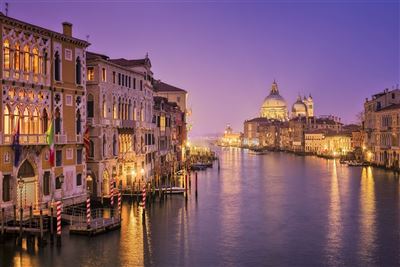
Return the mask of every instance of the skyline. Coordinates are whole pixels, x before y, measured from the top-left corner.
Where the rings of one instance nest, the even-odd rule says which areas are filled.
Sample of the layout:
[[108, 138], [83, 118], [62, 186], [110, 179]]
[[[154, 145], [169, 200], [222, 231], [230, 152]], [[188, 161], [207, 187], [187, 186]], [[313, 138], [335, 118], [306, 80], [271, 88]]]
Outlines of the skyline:
[[[91, 2], [46, 2], [28, 3], [10, 1], [9, 16], [60, 32], [62, 21], [70, 21], [73, 25], [73, 35], [84, 40], [89, 34], [89, 51], [106, 54], [112, 58], [141, 58], [148, 52], [151, 60], [156, 78], [189, 91], [189, 105], [192, 109], [193, 135], [221, 132], [229, 122], [236, 131], [242, 131], [244, 120], [254, 117], [269, 91], [273, 79], [277, 80], [281, 95], [285, 98], [290, 109], [299, 93], [314, 96], [316, 115], [331, 114], [341, 117], [344, 122], [353, 122], [357, 113], [361, 111], [366, 97], [370, 98], [372, 94], [399, 83], [399, 2], [338, 4], [334, 3], [317, 4], [313, 3], [290, 4], [262, 3], [156, 3], [120, 2], [113, 4], [106, 2], [98, 3], [94, 9]], [[119, 19], [114, 21], [98, 20], [97, 17], [112, 17], [117, 15]], [[47, 16], [40, 16], [45, 8]], [[221, 112], [221, 106], [227, 109]], [[134, 26], [123, 27], [130, 24]]]

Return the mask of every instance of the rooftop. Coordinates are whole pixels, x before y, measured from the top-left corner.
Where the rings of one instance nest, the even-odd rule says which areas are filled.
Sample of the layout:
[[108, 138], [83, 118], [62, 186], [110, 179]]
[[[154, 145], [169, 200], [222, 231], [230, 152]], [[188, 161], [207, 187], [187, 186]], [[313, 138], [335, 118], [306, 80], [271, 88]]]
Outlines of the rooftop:
[[155, 91], [158, 92], [183, 92], [187, 93], [187, 91], [185, 90], [171, 85], [160, 81], [155, 81], [153, 86]]

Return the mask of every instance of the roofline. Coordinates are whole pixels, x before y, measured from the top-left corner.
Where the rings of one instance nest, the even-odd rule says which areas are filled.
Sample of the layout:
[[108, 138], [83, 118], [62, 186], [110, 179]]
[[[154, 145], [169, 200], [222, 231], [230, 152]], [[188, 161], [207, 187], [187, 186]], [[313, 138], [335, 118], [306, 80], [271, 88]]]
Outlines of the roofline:
[[76, 44], [86, 48], [90, 45], [90, 43], [86, 41], [76, 38], [67, 36], [67, 35], [48, 29], [26, 22], [13, 18], [6, 16], [1, 12], [0, 13], [0, 22], [13, 26], [16, 26], [22, 29], [29, 30], [34, 32], [38, 34], [45, 35], [47, 34], [50, 37], [56, 38], [63, 41], [68, 41], [76, 43]]

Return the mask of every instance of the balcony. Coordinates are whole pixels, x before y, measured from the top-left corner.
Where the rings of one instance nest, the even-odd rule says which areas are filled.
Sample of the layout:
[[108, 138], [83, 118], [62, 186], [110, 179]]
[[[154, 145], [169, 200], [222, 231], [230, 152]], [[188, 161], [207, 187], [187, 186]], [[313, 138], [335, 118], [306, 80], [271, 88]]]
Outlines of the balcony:
[[102, 119], [101, 120], [101, 124], [106, 126], [111, 125], [111, 120], [109, 119], [104, 118]]
[[81, 134], [77, 134], [76, 137], [76, 143], [83, 143], [83, 135]]
[[[20, 134], [19, 139], [20, 146], [21, 145], [46, 145], [47, 143], [46, 138], [46, 134]], [[1, 135], [1, 138], [3, 142], [3, 144], [7, 145], [11, 145], [13, 141], [13, 135]]]
[[87, 124], [89, 125], [93, 125], [94, 123], [94, 118], [87, 118]]
[[63, 134], [56, 134], [54, 137], [54, 143], [57, 144], [66, 144], [67, 142], [67, 135]]

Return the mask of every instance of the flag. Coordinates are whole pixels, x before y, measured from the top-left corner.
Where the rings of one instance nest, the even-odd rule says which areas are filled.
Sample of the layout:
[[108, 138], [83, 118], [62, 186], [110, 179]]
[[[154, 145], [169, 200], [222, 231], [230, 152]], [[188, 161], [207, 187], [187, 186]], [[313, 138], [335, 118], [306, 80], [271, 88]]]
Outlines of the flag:
[[49, 145], [50, 149], [49, 161], [52, 167], [53, 165], [54, 167], [54, 156], [55, 158], [54, 151], [54, 129], [53, 120], [51, 120], [51, 124], [46, 133], [47, 144]]
[[14, 151], [14, 166], [17, 167], [19, 163], [20, 154], [21, 150], [19, 139], [20, 135], [19, 122], [19, 117], [18, 120], [16, 124], [14, 129], [13, 136], [12, 148]]
[[88, 161], [90, 145], [90, 141], [89, 128], [87, 125], [86, 128], [84, 135], [84, 144], [86, 159], [86, 161]]

